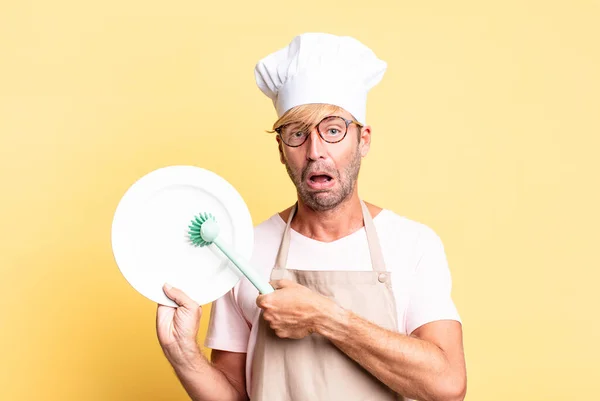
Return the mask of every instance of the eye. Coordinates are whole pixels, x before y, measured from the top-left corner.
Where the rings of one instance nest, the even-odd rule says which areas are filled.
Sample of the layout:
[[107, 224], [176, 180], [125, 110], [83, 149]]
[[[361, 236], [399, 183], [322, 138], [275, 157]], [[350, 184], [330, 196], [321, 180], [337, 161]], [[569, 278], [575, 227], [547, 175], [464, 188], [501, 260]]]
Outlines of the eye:
[[338, 139], [336, 138], [342, 136], [346, 133], [346, 128], [345, 121], [339, 117], [328, 117], [322, 120], [318, 127], [319, 132], [331, 139]]

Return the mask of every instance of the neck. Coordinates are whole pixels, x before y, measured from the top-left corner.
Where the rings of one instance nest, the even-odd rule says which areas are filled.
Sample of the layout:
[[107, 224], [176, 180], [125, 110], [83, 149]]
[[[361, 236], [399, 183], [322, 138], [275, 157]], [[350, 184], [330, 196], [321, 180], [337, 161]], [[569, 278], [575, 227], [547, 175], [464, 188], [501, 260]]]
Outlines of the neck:
[[331, 242], [346, 236], [360, 229], [364, 225], [363, 220], [362, 209], [356, 186], [351, 196], [334, 208], [326, 211], [316, 211], [307, 206], [301, 199], [298, 199], [298, 208], [291, 224], [291, 226], [294, 230], [307, 237], [323, 242]]

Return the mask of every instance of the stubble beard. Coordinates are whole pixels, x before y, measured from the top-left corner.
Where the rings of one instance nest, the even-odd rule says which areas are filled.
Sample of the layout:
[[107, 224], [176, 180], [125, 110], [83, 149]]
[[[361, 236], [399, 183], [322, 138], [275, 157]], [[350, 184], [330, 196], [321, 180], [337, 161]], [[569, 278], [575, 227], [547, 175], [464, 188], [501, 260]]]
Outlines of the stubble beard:
[[[290, 167], [287, 161], [285, 161], [286, 171], [296, 187], [299, 196], [303, 203], [314, 211], [325, 211], [334, 209], [348, 198], [353, 193], [359, 173], [361, 164], [361, 157], [360, 150], [357, 146], [357, 150], [348, 166], [344, 169], [342, 174], [334, 168], [325, 164], [316, 162], [310, 162], [302, 171], [294, 170]], [[336, 181], [336, 185], [330, 189], [314, 191], [307, 187], [306, 182], [308, 175], [315, 171], [322, 171], [332, 176]]]

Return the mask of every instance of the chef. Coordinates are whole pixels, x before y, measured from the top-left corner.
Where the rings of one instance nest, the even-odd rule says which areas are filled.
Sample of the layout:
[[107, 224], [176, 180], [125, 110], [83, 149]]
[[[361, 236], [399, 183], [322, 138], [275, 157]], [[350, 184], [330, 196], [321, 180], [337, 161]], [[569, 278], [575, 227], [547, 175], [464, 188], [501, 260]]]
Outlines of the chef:
[[[273, 127], [280, 160], [297, 190], [297, 202], [255, 227], [255, 245], [251, 262], [276, 290], [261, 296], [246, 278], [213, 304], [205, 346], [213, 350], [210, 362], [203, 356], [196, 341], [202, 308], [180, 290], [165, 284], [164, 291], [179, 307], [157, 306], [157, 333], [162, 349], [192, 400], [304, 401], [309, 400], [463, 400], [466, 390], [466, 373], [462, 341], [462, 323], [451, 296], [451, 278], [443, 245], [437, 234], [427, 226], [360, 199], [357, 181], [362, 158], [369, 153], [373, 131], [366, 121], [367, 92], [381, 80], [387, 66], [373, 51], [354, 38], [309, 32], [294, 38], [288, 46], [261, 59], [254, 68], [257, 85], [273, 102], [278, 118]], [[381, 178], [380, 185], [396, 185], [389, 174]]]

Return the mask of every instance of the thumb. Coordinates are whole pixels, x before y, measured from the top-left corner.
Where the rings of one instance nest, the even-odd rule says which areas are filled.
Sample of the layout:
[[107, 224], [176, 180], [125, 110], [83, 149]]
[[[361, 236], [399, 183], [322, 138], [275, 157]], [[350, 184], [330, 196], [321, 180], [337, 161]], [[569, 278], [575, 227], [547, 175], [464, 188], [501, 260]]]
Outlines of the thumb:
[[166, 283], [163, 286], [163, 290], [167, 296], [169, 298], [175, 302], [178, 306], [182, 306], [188, 309], [198, 308], [200, 306], [189, 297], [181, 290], [177, 288], [173, 287], [170, 284]]

